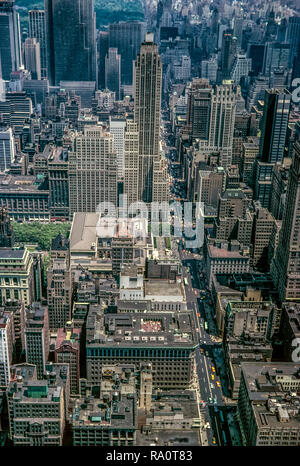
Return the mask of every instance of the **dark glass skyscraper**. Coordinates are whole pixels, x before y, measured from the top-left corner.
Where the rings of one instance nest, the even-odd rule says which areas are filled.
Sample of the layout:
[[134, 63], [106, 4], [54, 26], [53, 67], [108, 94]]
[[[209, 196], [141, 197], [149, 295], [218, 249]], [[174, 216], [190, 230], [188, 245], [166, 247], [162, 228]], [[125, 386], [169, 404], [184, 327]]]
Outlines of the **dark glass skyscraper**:
[[18, 70], [22, 63], [21, 48], [20, 30], [19, 15], [15, 9], [14, 0], [0, 1], [0, 57], [2, 73], [2, 78], [9, 81], [11, 72]]
[[143, 42], [145, 34], [145, 24], [138, 21], [134, 21], [130, 22], [122, 22], [115, 24], [110, 24], [109, 29], [109, 48], [117, 48], [118, 52], [121, 56], [121, 83], [124, 85], [131, 85], [133, 81], [133, 64], [140, 50], [141, 43]]
[[260, 157], [263, 162], [273, 163], [282, 162], [284, 154], [289, 114], [291, 95], [287, 90], [269, 89], [265, 91], [264, 106], [264, 111], [262, 119], [260, 149]]
[[94, 7], [94, 0], [45, 0], [48, 70], [50, 83], [53, 85], [59, 85], [60, 81], [97, 81], [96, 52], [96, 27]]

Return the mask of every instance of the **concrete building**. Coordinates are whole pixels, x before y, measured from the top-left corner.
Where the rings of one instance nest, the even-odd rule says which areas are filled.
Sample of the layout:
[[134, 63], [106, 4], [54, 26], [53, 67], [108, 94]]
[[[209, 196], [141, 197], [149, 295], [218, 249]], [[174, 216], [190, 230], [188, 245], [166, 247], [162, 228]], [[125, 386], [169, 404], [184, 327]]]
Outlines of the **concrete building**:
[[73, 396], [79, 393], [80, 364], [80, 339], [81, 329], [75, 328], [73, 322], [71, 321], [66, 323], [64, 327], [59, 329], [57, 333], [56, 343], [55, 348], [55, 362], [58, 363], [69, 364], [70, 382], [70, 392]]
[[124, 172], [125, 142], [125, 137], [126, 119], [122, 117], [115, 117], [110, 116], [110, 120], [109, 129], [110, 133], [114, 136], [114, 141], [113, 145], [117, 153], [117, 171], [118, 179], [120, 179], [124, 176]]
[[49, 191], [46, 187], [43, 177], [16, 175], [14, 176], [10, 174], [0, 177], [0, 207], [7, 209], [12, 219], [16, 221], [41, 221], [39, 222], [49, 221], [50, 217], [49, 202]]
[[280, 333], [281, 338], [284, 343], [283, 349], [285, 360], [289, 361], [293, 361], [293, 356], [295, 356], [295, 351], [297, 354], [297, 348], [295, 344], [297, 338], [299, 342], [300, 334], [300, 308], [299, 303], [285, 302], [282, 307], [282, 315]]
[[70, 265], [69, 242], [63, 235], [58, 235], [51, 243], [51, 257], [49, 266], [47, 270], [47, 295], [48, 305], [49, 327], [52, 332], [64, 326], [71, 318], [72, 304], [72, 290]]
[[166, 313], [160, 314], [151, 312], [146, 314], [113, 314], [103, 315], [96, 311], [90, 311], [87, 319], [86, 330], [87, 379], [93, 384], [99, 383], [102, 368], [104, 364], [135, 364], [143, 362], [152, 364], [153, 374], [153, 386], [164, 389], [181, 388], [187, 388], [191, 385], [193, 377], [193, 363], [194, 351], [197, 345], [194, 323], [190, 313]]
[[8, 386], [10, 379], [10, 368], [12, 363], [14, 346], [15, 342], [14, 321], [12, 312], [6, 311], [0, 308], [0, 386], [2, 389]]
[[236, 241], [232, 241], [230, 246], [227, 243], [227, 248], [223, 247], [218, 247], [217, 245], [209, 244], [207, 246], [207, 253], [206, 257], [207, 271], [208, 283], [210, 287], [212, 284], [213, 275], [223, 273], [242, 273], [250, 271], [250, 260], [249, 253], [240, 249], [240, 244]]
[[105, 87], [111, 91], [115, 93], [116, 100], [121, 100], [121, 58], [119, 54], [117, 48], [109, 48], [107, 55], [105, 59]]
[[35, 366], [28, 364], [21, 364], [13, 367], [12, 372], [12, 377], [7, 392], [10, 431], [9, 436], [14, 446], [62, 446], [63, 437], [65, 428], [65, 415], [64, 388], [57, 380], [55, 372], [50, 374], [48, 379], [44, 380], [37, 380], [36, 375]]
[[10, 299], [23, 301], [25, 305], [30, 305], [34, 300], [36, 295], [35, 292], [34, 269], [34, 262], [33, 258], [27, 249], [18, 249], [4, 248], [0, 250], [0, 288], [1, 304], [3, 305], [5, 301]]
[[0, 131], [0, 171], [5, 172], [9, 170], [11, 166], [15, 159], [15, 144], [12, 129], [8, 127], [8, 129]]
[[299, 239], [300, 231], [300, 226], [299, 222], [300, 210], [300, 139], [298, 138], [294, 145], [293, 161], [289, 172], [289, 176], [285, 207], [283, 216], [282, 227], [280, 233], [278, 247], [276, 251], [274, 260], [271, 266], [271, 271], [274, 282], [278, 288], [281, 301], [291, 299], [296, 301], [300, 299], [300, 284], [299, 255], [300, 243]]
[[28, 38], [25, 40], [24, 47], [25, 67], [31, 74], [32, 80], [41, 80], [41, 64], [40, 49], [40, 45], [36, 38]]
[[29, 20], [29, 26], [28, 37], [33, 39], [34, 37], [39, 44], [40, 48], [41, 77], [46, 79], [48, 75], [47, 70], [47, 48], [46, 33], [45, 14], [45, 10], [34, 9], [33, 10], [29, 10], [28, 14]]
[[253, 266], [261, 270], [267, 270], [269, 262], [268, 261], [268, 251], [273, 230], [276, 221], [270, 212], [266, 209], [258, 208], [254, 216], [253, 225], [253, 233], [252, 240], [253, 248], [252, 252], [253, 262]]
[[49, 333], [48, 310], [46, 306], [42, 306], [38, 303], [34, 303], [26, 309], [25, 324], [25, 340], [26, 362], [36, 365], [38, 379], [42, 379], [45, 371], [45, 368], [49, 353]]
[[[143, 377], [133, 365], [127, 364], [121, 366], [111, 365], [104, 365], [102, 369], [98, 387], [99, 391], [97, 397], [91, 396], [92, 386], [85, 380], [81, 379], [81, 394], [85, 394], [85, 398], [80, 398], [75, 401], [72, 420], [73, 442], [73, 446], [132, 446], [136, 445], [136, 433], [138, 425], [137, 419], [137, 381]], [[141, 388], [145, 384], [141, 381]]]
[[70, 210], [71, 215], [75, 212], [96, 212], [98, 205], [104, 202], [110, 202], [117, 207], [117, 154], [113, 145], [113, 136], [108, 133], [103, 132], [102, 127], [85, 127], [83, 134], [75, 134], [73, 138], [72, 150], [69, 154], [69, 188]]
[[[162, 65], [157, 46], [153, 41], [153, 34], [148, 34], [141, 46], [140, 52], [135, 63], [134, 72], [134, 120], [137, 124], [139, 135], [139, 199], [147, 203], [152, 201], [154, 184], [154, 161], [159, 158], [160, 154], [159, 146], [160, 126], [161, 97], [162, 75]], [[149, 92], [145, 92], [146, 86]]]
[[243, 441], [243, 445], [252, 446], [295, 446], [299, 445], [300, 438], [299, 419], [299, 397], [297, 393], [300, 387], [299, 364], [293, 363], [242, 363], [242, 373], [238, 404], [238, 415]]

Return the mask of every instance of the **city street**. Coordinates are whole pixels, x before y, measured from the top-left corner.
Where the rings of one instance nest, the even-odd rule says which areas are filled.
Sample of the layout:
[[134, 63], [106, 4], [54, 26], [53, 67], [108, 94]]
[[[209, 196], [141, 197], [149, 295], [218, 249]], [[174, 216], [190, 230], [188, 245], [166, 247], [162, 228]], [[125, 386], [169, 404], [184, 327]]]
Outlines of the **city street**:
[[[209, 445], [231, 445], [229, 430], [224, 423], [224, 416], [226, 416], [222, 387], [226, 396], [227, 392], [227, 384], [224, 371], [223, 354], [220, 343], [218, 341], [211, 296], [205, 280], [205, 267], [202, 256], [184, 249], [184, 240], [180, 240], [179, 247], [179, 252], [182, 263], [182, 276], [185, 283], [185, 291], [188, 308], [193, 311], [199, 342], [199, 346], [195, 353], [196, 370], [198, 381], [200, 410], [202, 418], [202, 425], [206, 431], [206, 437]], [[163, 125], [163, 131], [164, 149], [169, 160], [169, 171], [171, 178], [171, 197], [177, 199], [184, 200], [185, 193], [180, 180], [176, 177], [178, 163], [174, 161], [176, 151], [168, 149], [169, 125]]]

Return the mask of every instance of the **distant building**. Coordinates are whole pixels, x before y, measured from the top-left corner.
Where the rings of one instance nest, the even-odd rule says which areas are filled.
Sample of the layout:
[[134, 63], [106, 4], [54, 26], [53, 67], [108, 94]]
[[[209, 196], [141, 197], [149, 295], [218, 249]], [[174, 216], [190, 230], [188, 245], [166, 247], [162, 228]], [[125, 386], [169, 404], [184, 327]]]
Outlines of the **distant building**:
[[2, 73], [2, 79], [10, 81], [10, 73], [19, 69], [22, 64], [21, 43], [19, 14], [17, 12], [15, 5], [14, 0], [9, 0], [0, 2], [0, 66]]
[[47, 55], [48, 77], [51, 85], [59, 85], [61, 81], [92, 81], [97, 83], [96, 50], [96, 26], [94, 4], [94, 0], [75, 0], [71, 2], [68, 0], [45, 0], [45, 13], [47, 48]]
[[33, 80], [41, 80], [41, 64], [40, 49], [40, 45], [36, 38], [26, 38], [24, 46], [25, 66], [28, 71], [30, 71]]
[[121, 96], [120, 92], [121, 88], [121, 58], [118, 53], [118, 48], [109, 48], [107, 55], [105, 59], [105, 87], [116, 94], [116, 100], [120, 100]]
[[36, 39], [40, 46], [40, 52], [41, 74], [41, 78], [47, 78], [48, 75], [47, 70], [47, 46], [46, 33], [45, 14], [45, 10], [34, 9], [33, 10], [29, 10], [28, 14], [29, 18], [29, 28], [28, 37]]

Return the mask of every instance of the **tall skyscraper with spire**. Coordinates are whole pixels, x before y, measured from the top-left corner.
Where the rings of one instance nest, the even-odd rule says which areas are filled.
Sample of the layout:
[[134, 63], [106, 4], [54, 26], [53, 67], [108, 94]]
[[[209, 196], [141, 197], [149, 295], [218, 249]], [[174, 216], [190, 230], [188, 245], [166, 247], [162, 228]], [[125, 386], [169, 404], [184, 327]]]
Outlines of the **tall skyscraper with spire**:
[[153, 40], [153, 34], [146, 34], [145, 41], [142, 43], [140, 52], [135, 63], [134, 74], [134, 118], [138, 128], [139, 138], [139, 200], [146, 202], [151, 202], [152, 198], [154, 178], [154, 161], [160, 157], [159, 143], [160, 129], [161, 96], [162, 88], [162, 65], [157, 46]]
[[48, 77], [52, 85], [59, 85], [60, 81], [97, 81], [96, 50], [96, 21], [94, 7], [94, 0], [45, 0], [47, 48]]

